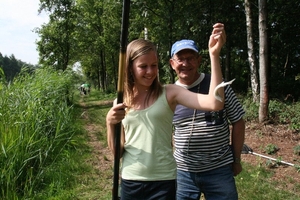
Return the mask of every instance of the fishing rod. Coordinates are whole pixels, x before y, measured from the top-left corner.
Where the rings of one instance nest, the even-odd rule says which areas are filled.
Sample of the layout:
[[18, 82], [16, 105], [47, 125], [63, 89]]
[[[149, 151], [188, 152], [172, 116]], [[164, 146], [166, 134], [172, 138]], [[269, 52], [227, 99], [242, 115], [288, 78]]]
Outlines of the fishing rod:
[[251, 149], [248, 145], [244, 144], [243, 143], [242, 154], [250, 154], [265, 158], [271, 160], [284, 164], [291, 166], [295, 166], [296, 165], [285, 161], [284, 161], [277, 159], [267, 156], [253, 152], [252, 147]]
[[[118, 75], [117, 96], [117, 103], [122, 103], [123, 101], [124, 83], [124, 71], [126, 60], [126, 56], [127, 40], [128, 36], [129, 16], [130, 4], [130, 0], [123, 0], [122, 17], [121, 33], [120, 40], [120, 47], [119, 60]], [[120, 149], [121, 127], [121, 122], [120, 122], [115, 125], [115, 139], [114, 143], [115, 147], [114, 160], [114, 170], [113, 183], [112, 198], [113, 200], [117, 200], [118, 198], [118, 194], [119, 188], [118, 190], [119, 182], [119, 177], [120, 155]]]

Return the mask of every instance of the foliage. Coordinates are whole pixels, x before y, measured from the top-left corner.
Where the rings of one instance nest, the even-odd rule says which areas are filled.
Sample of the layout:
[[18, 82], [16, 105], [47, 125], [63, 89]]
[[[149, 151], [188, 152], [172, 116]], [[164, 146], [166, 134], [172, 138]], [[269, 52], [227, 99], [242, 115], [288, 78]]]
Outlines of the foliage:
[[[300, 7], [299, 1], [293, 2], [288, 2], [284, 3], [284, 1], [277, 0], [275, 1], [269, 1], [268, 4], [269, 9], [268, 17], [269, 15], [270, 38], [270, 51], [272, 62], [270, 70], [270, 74], [271, 92], [274, 95], [284, 97], [290, 94], [297, 100], [299, 96], [299, 81], [296, 80], [296, 77], [299, 73], [299, 62], [298, 64], [299, 56], [299, 50], [300, 46], [296, 45], [292, 42], [295, 38], [299, 38], [299, 34], [294, 33], [300, 31], [300, 24], [295, 20], [288, 20], [291, 19], [297, 19], [300, 17], [300, 13], [297, 11]], [[289, 10], [289, 19], [284, 17], [285, 10]]]
[[[207, 52], [207, 42], [212, 29], [212, 25], [217, 22], [223, 22], [226, 28], [227, 42], [221, 53], [221, 61], [224, 77], [228, 79], [236, 78], [235, 91], [245, 93], [250, 87], [247, 46], [245, 15], [243, 1], [238, 1], [204, 0], [200, 2], [189, 1], [141, 1], [131, 0], [128, 42], [137, 38], [147, 38], [157, 44], [160, 60], [160, 78], [163, 83], [172, 83], [175, 79], [175, 75], [169, 64], [169, 53], [172, 43], [179, 39], [187, 38], [195, 40], [201, 49], [202, 59], [201, 71], [209, 72], [209, 58]], [[104, 91], [116, 89], [118, 74], [118, 62], [122, 7], [121, 1], [74, 0], [60, 1], [40, 0], [40, 11], [45, 10], [53, 20], [36, 30], [42, 38], [37, 42], [42, 64], [60, 68], [68, 64], [80, 63], [84, 73], [97, 89]], [[289, 2], [279, 0], [268, 2], [268, 25], [270, 63], [269, 73], [270, 97], [282, 99], [290, 95], [297, 101], [300, 94], [298, 89], [300, 84], [298, 77], [300, 73], [299, 62], [300, 45], [295, 45], [295, 39], [299, 38], [300, 23], [296, 19], [300, 18], [299, 7], [299, 1]], [[258, 31], [258, 9], [257, 2], [252, 2], [254, 54], [258, 57], [259, 38]], [[290, 17], [286, 19], [286, 10], [289, 10]], [[148, 31], [147, 37], [144, 31], [146, 27]]]
[[37, 69], [34, 74], [30, 74], [24, 69], [13, 83], [0, 90], [0, 143], [1, 147], [0, 156], [0, 169], [1, 173], [0, 186], [0, 199], [7, 199], [29, 198], [34, 196], [37, 191], [40, 191], [48, 187], [52, 187], [52, 193], [56, 192], [62, 187], [67, 187], [66, 183], [73, 178], [70, 173], [72, 172], [71, 151], [76, 145], [73, 140], [73, 136], [76, 130], [76, 126], [73, 126], [73, 119], [72, 115], [73, 109], [69, 104], [71, 94], [70, 90], [72, 86], [72, 76], [66, 72], [64, 73], [50, 69]]
[[6, 81], [4, 72], [2, 68], [1, 67], [0, 65], [0, 90], [2, 90], [3, 86], [4, 85]]
[[[289, 128], [297, 133], [299, 132], [300, 128], [300, 117], [299, 113], [300, 107], [300, 103], [298, 102], [290, 102], [286, 100], [272, 99], [269, 103], [269, 123], [282, 124], [289, 124]], [[244, 119], [247, 121], [257, 120], [258, 116], [258, 111], [259, 105], [255, 103], [253, 103], [250, 97], [246, 96], [245, 97], [241, 97], [240, 100], [246, 112]]]
[[294, 149], [294, 153], [295, 155], [299, 155], [300, 157], [300, 145], [296, 145], [293, 149]]
[[73, 38], [74, 31], [75, 25], [76, 27], [75, 20], [77, 11], [75, 5], [75, 0], [57, 0], [53, 1], [45, 0], [40, 0], [40, 12], [43, 10], [51, 14], [49, 16], [50, 20], [48, 24], [43, 24], [41, 28], [37, 28], [34, 32], [38, 33], [41, 39], [37, 43], [39, 53], [40, 57], [39, 62], [42, 65], [47, 66], [51, 66], [58, 70], [66, 70], [69, 65], [71, 64], [70, 61], [73, 55], [73, 51], [76, 49], [75, 42]]
[[[4, 83], [7, 82], [7, 83], [12, 82], [15, 76], [19, 73], [20, 73], [21, 69], [27, 67], [25, 68], [29, 68], [26, 70], [33, 70], [37, 67], [31, 64], [27, 63], [26, 63], [20, 60], [16, 59], [14, 55], [13, 54], [10, 56], [9, 57], [5, 56], [3, 57], [0, 51], [0, 69], [3, 70], [3, 74], [1, 72], [0, 77], [0, 82]], [[2, 75], [4, 74], [4, 76]]]
[[241, 104], [242, 104], [245, 111], [246, 112], [244, 116], [244, 120], [247, 121], [256, 121], [258, 118], [258, 113], [259, 105], [258, 103], [254, 103], [251, 98], [250, 99], [248, 95], [247, 97], [241, 97], [240, 100]]
[[274, 144], [268, 144], [265, 148], [265, 152], [268, 154], [274, 154], [280, 149]]
[[289, 119], [289, 114], [290, 114], [287, 109], [287, 105], [277, 100], [270, 100], [269, 105], [269, 114], [271, 119], [273, 119], [273, 121], [278, 121], [280, 123], [288, 123], [287, 119]]
[[273, 122], [283, 124], [290, 124], [290, 129], [296, 131], [296, 132], [300, 130], [300, 118], [299, 114], [300, 104], [298, 103], [293, 103], [280, 101], [275, 99], [276, 100], [271, 100], [269, 104], [269, 112], [270, 118]]
[[[77, 14], [77, 24], [75, 32], [76, 41], [78, 41], [77, 46], [80, 51], [76, 58], [80, 61], [83, 70], [85, 74], [93, 83], [99, 89], [104, 90], [108, 90], [110, 84], [114, 86], [117, 84], [117, 68], [119, 49], [119, 39], [120, 23], [114, 22], [119, 18], [118, 14], [121, 13], [121, 4], [112, 1], [104, 2], [94, 0], [84, 1], [79, 0], [77, 6], [79, 11]], [[114, 90], [116, 90], [115, 86]]]

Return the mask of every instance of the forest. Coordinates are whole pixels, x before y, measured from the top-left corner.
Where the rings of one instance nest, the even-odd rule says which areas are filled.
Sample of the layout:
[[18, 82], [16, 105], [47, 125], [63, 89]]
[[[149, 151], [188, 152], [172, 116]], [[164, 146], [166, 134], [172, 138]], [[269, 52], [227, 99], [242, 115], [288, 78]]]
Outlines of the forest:
[[[128, 41], [141, 37], [151, 40], [157, 45], [160, 56], [160, 75], [162, 83], [172, 83], [176, 79], [175, 74], [169, 65], [170, 49], [173, 42], [179, 39], [188, 38], [196, 41], [200, 48], [203, 59], [202, 65], [199, 70], [209, 73], [209, 64], [207, 50], [207, 42], [214, 23], [219, 22], [224, 23], [227, 35], [227, 41], [221, 55], [221, 59], [224, 78], [228, 79], [237, 78], [233, 86], [236, 92], [253, 95], [259, 91], [253, 83], [257, 84], [260, 78], [262, 45], [267, 54], [265, 65], [270, 98], [288, 98], [296, 102], [299, 97], [299, 85], [300, 27], [299, 14], [300, 1], [287, 2], [282, 0], [266, 1], [263, 11], [259, 6], [261, 1], [245, 0], [232, 1], [210, 0], [194, 1], [190, 0], [180, 1], [171, 0], [153, 1], [143, 1], [131, 0], [129, 19], [129, 32]], [[40, 0], [39, 12], [44, 11], [50, 16], [50, 22], [34, 29], [40, 38], [37, 44], [39, 55], [39, 66], [49, 66], [58, 70], [64, 70], [75, 65], [80, 65], [85, 75], [92, 83], [94, 87], [102, 91], [112, 92], [116, 90], [118, 62], [119, 57], [122, 7], [122, 1], [108, 0]], [[17, 62], [13, 56], [10, 60], [0, 55], [0, 65], [4, 70], [7, 80], [11, 80], [23, 65]], [[260, 39], [261, 35], [259, 31], [259, 12], [264, 12], [266, 27], [264, 31], [266, 43], [262, 43]]]

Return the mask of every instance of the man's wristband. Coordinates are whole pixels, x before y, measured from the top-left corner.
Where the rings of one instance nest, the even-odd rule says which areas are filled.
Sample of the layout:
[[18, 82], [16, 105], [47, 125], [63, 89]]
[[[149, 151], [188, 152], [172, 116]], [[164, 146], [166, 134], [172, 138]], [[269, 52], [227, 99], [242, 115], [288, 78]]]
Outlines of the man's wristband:
[[234, 163], [240, 163], [241, 162], [241, 158], [237, 157], [234, 158]]

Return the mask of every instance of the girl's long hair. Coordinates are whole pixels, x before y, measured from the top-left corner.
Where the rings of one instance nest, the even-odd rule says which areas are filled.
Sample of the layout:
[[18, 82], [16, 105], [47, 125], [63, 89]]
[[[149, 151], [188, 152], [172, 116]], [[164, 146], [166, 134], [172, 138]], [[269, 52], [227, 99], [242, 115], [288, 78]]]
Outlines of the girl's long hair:
[[[126, 105], [128, 110], [133, 107], [134, 103], [134, 78], [132, 73], [133, 61], [137, 58], [150, 52], [153, 51], [155, 52], [157, 57], [157, 50], [155, 46], [151, 41], [143, 39], [136, 39], [138, 40], [134, 40], [128, 44], [126, 54], [126, 67], [125, 72], [124, 93], [124, 102]], [[153, 82], [149, 89], [149, 91], [145, 100], [144, 105], [147, 105], [149, 101], [151, 96], [152, 96], [155, 101], [161, 94], [162, 92], [162, 86], [160, 82], [159, 83], [158, 74], [157, 76]]]

